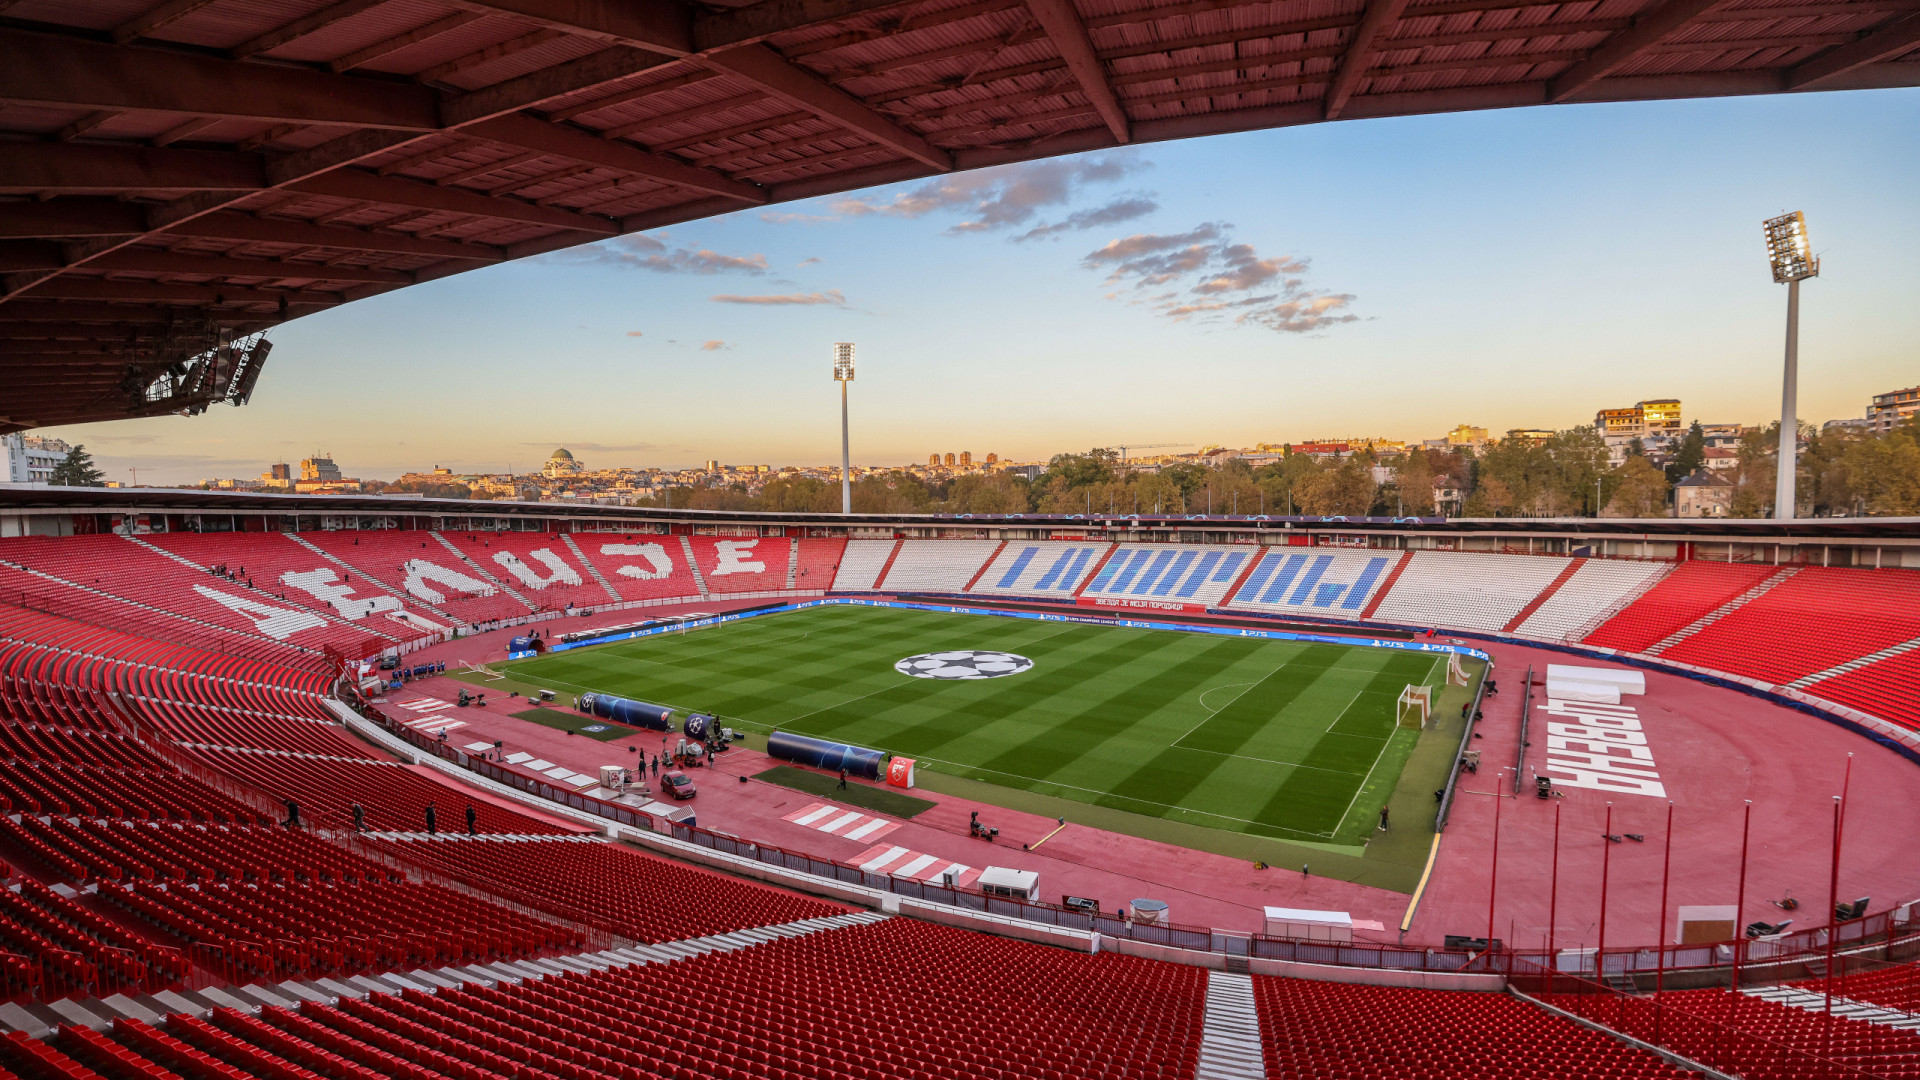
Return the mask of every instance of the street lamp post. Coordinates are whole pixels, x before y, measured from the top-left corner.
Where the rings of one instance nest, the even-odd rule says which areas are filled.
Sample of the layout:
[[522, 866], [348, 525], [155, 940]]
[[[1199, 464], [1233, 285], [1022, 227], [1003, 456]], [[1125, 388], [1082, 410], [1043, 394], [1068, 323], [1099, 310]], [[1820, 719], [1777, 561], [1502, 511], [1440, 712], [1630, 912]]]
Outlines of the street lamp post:
[[834, 379], [840, 384], [842, 392], [842, 444], [843, 456], [842, 479], [842, 514], [851, 514], [850, 475], [850, 449], [848, 429], [848, 401], [847, 384], [855, 379], [854, 343], [836, 343], [834, 347]]
[[1796, 515], [1797, 427], [1797, 355], [1799, 320], [1799, 287], [1802, 280], [1819, 275], [1819, 260], [1811, 254], [1803, 213], [1796, 211], [1764, 221], [1764, 227], [1773, 281], [1788, 284], [1788, 296], [1782, 410], [1777, 457], [1777, 471], [1774, 516], [1775, 520], [1792, 520]]

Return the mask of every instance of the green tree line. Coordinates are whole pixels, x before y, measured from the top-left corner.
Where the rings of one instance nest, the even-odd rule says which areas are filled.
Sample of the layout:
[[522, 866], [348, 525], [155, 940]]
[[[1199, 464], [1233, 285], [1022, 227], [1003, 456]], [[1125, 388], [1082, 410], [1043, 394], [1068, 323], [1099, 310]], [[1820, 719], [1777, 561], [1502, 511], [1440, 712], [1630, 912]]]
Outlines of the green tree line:
[[[1422, 516], [1447, 511], [1463, 517], [1657, 517], [1669, 515], [1673, 485], [1706, 465], [1705, 435], [1697, 422], [1686, 432], [1666, 466], [1655, 465], [1636, 442], [1620, 465], [1611, 465], [1604, 440], [1593, 426], [1571, 427], [1539, 442], [1512, 439], [1479, 448], [1443, 451], [1421, 448], [1384, 456], [1365, 449], [1339, 461], [1292, 453], [1258, 467], [1237, 459], [1216, 466], [1178, 461], [1151, 469], [1127, 466], [1110, 447], [1057, 455], [1036, 479], [1000, 473], [927, 480], [902, 471], [868, 473], [851, 486], [855, 513], [994, 514], [1026, 513]], [[1920, 515], [1920, 420], [1912, 420], [1883, 435], [1852, 428], [1802, 432], [1807, 445], [1799, 457], [1801, 515]], [[839, 483], [811, 477], [776, 478], [751, 495], [744, 486], [672, 488], [642, 505], [689, 509], [835, 513], [841, 508]], [[1771, 513], [1777, 425], [1748, 433], [1737, 448], [1732, 507], [1733, 516], [1758, 517]]]

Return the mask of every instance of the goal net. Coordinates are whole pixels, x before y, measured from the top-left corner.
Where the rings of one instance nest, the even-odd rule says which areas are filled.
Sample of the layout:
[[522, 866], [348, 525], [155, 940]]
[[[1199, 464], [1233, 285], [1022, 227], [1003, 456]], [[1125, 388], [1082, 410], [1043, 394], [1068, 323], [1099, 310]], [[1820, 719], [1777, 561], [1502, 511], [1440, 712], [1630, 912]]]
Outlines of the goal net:
[[1456, 652], [1450, 654], [1447, 679], [1450, 685], [1461, 686], [1466, 686], [1469, 681], [1468, 674], [1461, 659], [1461, 655]]
[[1432, 687], [1425, 685], [1416, 685], [1408, 684], [1397, 700], [1396, 709], [1396, 721], [1399, 726], [1419, 729], [1425, 727], [1430, 717], [1432, 698]]

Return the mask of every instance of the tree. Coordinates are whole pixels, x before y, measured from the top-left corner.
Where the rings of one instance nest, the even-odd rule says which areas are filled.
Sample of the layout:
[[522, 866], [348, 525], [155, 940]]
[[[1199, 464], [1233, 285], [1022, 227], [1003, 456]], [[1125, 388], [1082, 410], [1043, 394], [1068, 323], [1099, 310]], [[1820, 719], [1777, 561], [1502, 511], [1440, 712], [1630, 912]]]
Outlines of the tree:
[[1844, 459], [1850, 486], [1856, 494], [1861, 508], [1870, 515], [1920, 515], [1920, 420], [1910, 418], [1895, 429], [1878, 437], [1862, 440], [1848, 447]]
[[1702, 425], [1696, 420], [1691, 425], [1667, 467], [1666, 474], [1669, 483], [1677, 483], [1701, 469], [1705, 461], [1705, 437]]
[[1317, 472], [1306, 479], [1295, 493], [1302, 513], [1315, 516], [1363, 516], [1373, 504], [1375, 488], [1369, 467], [1356, 458], [1349, 458], [1336, 467]]
[[1606, 516], [1630, 518], [1646, 518], [1664, 516], [1667, 508], [1669, 486], [1666, 475], [1645, 457], [1630, 455], [1620, 467], [1612, 471], [1608, 477], [1614, 492], [1606, 507]]
[[1395, 480], [1401, 509], [1404, 513], [1417, 516], [1431, 512], [1433, 508], [1433, 485], [1434, 473], [1425, 448], [1413, 447], [1406, 452], [1395, 471]]
[[83, 445], [76, 444], [53, 470], [50, 479], [50, 485], [57, 486], [105, 487], [105, 477], [96, 466]]

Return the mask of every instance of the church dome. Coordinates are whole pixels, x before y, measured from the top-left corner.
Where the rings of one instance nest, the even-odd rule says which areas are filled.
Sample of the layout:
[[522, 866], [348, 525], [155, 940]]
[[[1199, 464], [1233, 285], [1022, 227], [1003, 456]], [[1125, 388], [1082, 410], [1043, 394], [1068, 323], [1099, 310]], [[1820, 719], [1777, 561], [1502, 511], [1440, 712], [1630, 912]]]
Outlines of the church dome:
[[573, 455], [566, 448], [561, 448], [554, 451], [549, 460], [563, 461], [574, 461]]

